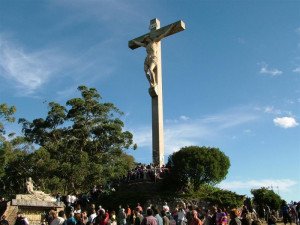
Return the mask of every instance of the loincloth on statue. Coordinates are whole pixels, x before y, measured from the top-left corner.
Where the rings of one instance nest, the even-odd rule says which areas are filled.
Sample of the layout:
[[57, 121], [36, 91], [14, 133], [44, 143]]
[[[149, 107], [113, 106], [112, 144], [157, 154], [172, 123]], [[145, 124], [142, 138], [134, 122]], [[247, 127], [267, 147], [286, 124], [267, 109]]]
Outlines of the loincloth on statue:
[[147, 56], [145, 59], [144, 63], [145, 65], [150, 66], [152, 64], [154, 64], [156, 66], [158, 63], [158, 58], [155, 56]]

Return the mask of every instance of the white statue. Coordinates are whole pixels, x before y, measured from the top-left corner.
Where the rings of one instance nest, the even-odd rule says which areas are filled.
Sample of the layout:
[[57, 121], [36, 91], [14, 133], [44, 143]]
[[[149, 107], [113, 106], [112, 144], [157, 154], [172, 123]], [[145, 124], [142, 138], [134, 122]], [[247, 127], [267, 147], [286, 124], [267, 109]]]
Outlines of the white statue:
[[33, 198], [45, 201], [49, 201], [53, 202], [56, 201], [55, 198], [51, 197], [50, 194], [47, 194], [42, 191], [40, 191], [34, 190], [34, 185], [31, 177], [30, 176], [27, 180], [26, 178], [26, 184], [27, 192], [31, 195], [32, 195]]
[[153, 87], [157, 85], [157, 69], [158, 59], [157, 55], [158, 47], [158, 42], [163, 38], [172, 30], [175, 25], [171, 25], [169, 29], [165, 32], [157, 37], [153, 38], [151, 38], [150, 34], [146, 35], [143, 40], [144, 41], [140, 42], [133, 40], [134, 43], [139, 46], [147, 48], [146, 49], [147, 55], [144, 62], [144, 70], [151, 87]]
[[34, 192], [34, 187], [33, 182], [30, 176], [27, 180], [26, 178], [26, 186], [28, 193], [33, 194]]

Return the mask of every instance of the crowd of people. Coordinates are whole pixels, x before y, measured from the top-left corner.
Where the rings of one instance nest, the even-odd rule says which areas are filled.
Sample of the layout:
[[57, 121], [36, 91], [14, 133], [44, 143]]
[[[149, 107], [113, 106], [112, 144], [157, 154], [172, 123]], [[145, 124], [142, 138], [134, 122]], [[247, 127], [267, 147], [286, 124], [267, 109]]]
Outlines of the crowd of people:
[[290, 223], [291, 225], [293, 221], [297, 225], [299, 225], [300, 223], [300, 200], [297, 204], [297, 202], [292, 202], [289, 204], [288, 204], [285, 202], [282, 203], [281, 208], [281, 212], [284, 224]]
[[[183, 203], [175, 207], [171, 210], [167, 203], [160, 207], [149, 205], [145, 209], [138, 203], [133, 207], [128, 205], [125, 207], [119, 206], [118, 210], [107, 210], [100, 206], [96, 207], [94, 203], [99, 201], [98, 197], [103, 194], [106, 188], [99, 186], [95, 186], [88, 195], [78, 194], [69, 194], [63, 197], [59, 192], [56, 197], [57, 202], [62, 202], [66, 205], [65, 210], [59, 212], [54, 209], [44, 214], [43, 225], [261, 225], [261, 221], [270, 225], [275, 225], [280, 217], [285, 225], [294, 223], [300, 225], [300, 202], [292, 202], [289, 204], [283, 201], [279, 211], [270, 210], [268, 206], [258, 208], [258, 213], [251, 207], [245, 205], [240, 209], [232, 209], [213, 206], [211, 207], [194, 207], [191, 205], [187, 206]], [[124, 181], [128, 182], [138, 180], [152, 179], [151, 180], [159, 179], [169, 172], [168, 167], [154, 167], [152, 164], [146, 165], [139, 164], [136, 168], [129, 172]], [[0, 217], [1, 215], [0, 225], [9, 225], [4, 213], [6, 209], [7, 202], [4, 198], [0, 197]], [[30, 222], [20, 211], [17, 215], [15, 225], [30, 225]]]
[[[262, 221], [270, 225], [276, 225], [279, 217], [279, 213], [275, 211], [270, 211], [266, 218], [258, 218], [257, 214], [254, 209], [250, 209], [246, 206], [244, 206], [240, 209], [229, 209], [213, 206], [208, 208], [202, 207], [194, 207], [191, 205], [186, 206], [184, 203], [176, 206], [172, 211], [166, 202], [162, 207], [149, 206], [144, 209], [138, 202], [136, 206], [132, 207], [128, 205], [125, 207], [119, 206], [118, 210], [107, 210], [100, 206], [96, 208], [95, 204], [90, 204], [83, 208], [78, 201], [70, 204], [62, 211], [56, 211], [53, 209], [46, 214], [42, 223], [44, 225], [261, 225]], [[280, 211], [284, 224], [291, 223], [299, 224], [299, 218], [300, 202], [290, 205], [283, 203]], [[22, 213], [18, 213], [15, 225], [30, 225], [30, 223]], [[5, 217], [1, 220], [0, 225], [9, 225]]]
[[147, 165], [143, 164], [138, 164], [135, 168], [128, 172], [127, 176], [125, 177], [124, 178], [124, 179], [126, 182], [143, 180], [157, 181], [157, 179], [161, 179], [165, 177], [165, 175], [169, 173], [169, 168], [164, 165], [160, 167], [159, 166], [155, 166], [152, 164]]

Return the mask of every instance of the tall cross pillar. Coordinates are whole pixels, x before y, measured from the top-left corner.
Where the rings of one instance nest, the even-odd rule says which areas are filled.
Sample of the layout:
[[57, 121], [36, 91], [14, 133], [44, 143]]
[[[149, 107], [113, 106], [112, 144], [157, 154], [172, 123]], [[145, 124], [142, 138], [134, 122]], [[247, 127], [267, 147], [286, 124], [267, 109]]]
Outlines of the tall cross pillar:
[[[163, 116], [163, 104], [162, 81], [162, 74], [161, 51], [161, 44], [160, 40], [157, 44], [157, 61], [156, 76], [157, 86], [149, 88], [149, 93], [151, 97], [152, 101], [152, 148], [153, 152], [152, 156], [154, 165], [161, 166], [164, 164], [164, 139]], [[152, 32], [160, 28], [160, 22], [157, 18], [150, 21], [150, 31]]]
[[134, 39], [130, 40], [128, 44], [130, 49], [135, 49], [139, 47], [146, 47], [147, 56], [144, 63], [144, 70], [147, 78], [150, 84], [149, 93], [151, 97], [152, 103], [152, 145], [153, 155], [152, 155], [154, 166], [162, 166], [164, 163], [164, 143], [163, 120], [163, 110], [162, 75], [161, 50], [161, 44], [160, 40], [163, 38], [181, 31], [185, 29], [185, 25], [183, 21], [178, 21], [174, 23], [161, 28], [160, 27], [160, 22], [157, 18], [150, 21], [150, 32], [139, 37]]

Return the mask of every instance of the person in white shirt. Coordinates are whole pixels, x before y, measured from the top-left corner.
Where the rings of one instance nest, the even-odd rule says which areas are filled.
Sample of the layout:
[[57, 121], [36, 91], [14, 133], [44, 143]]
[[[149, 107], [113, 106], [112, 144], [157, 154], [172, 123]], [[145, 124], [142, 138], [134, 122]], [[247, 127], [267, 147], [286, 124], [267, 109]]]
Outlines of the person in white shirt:
[[186, 225], [187, 220], [186, 218], [186, 214], [185, 210], [181, 207], [180, 206], [178, 213], [178, 224], [181, 225]]
[[58, 214], [57, 211], [53, 211], [53, 215], [52, 213], [53, 218], [54, 218], [50, 224], [51, 225], [63, 225], [64, 221], [65, 221], [64, 216], [64, 211], [60, 211]]
[[94, 209], [93, 207], [92, 212], [88, 218], [88, 222], [91, 223], [93, 223], [94, 219], [98, 216], [97, 215], [95, 208]]
[[71, 206], [71, 196], [69, 193], [66, 197], [66, 200], [67, 206]]
[[70, 198], [70, 199], [71, 206], [75, 206], [74, 205], [77, 200], [77, 197], [75, 195], [71, 195]]

